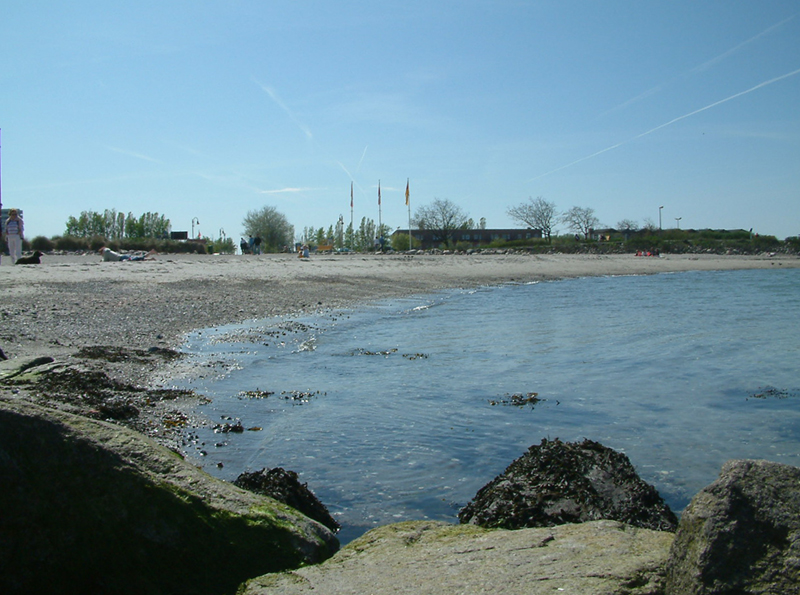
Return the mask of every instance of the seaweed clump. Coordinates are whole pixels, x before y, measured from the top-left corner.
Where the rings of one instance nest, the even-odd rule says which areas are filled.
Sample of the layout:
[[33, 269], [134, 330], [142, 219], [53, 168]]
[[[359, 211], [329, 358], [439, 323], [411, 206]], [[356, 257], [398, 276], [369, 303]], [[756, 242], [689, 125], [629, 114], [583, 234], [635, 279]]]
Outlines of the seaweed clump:
[[340, 529], [340, 525], [330, 514], [327, 508], [322, 504], [305, 483], [300, 483], [296, 472], [277, 467], [269, 470], [265, 469], [255, 472], [245, 472], [239, 475], [233, 484], [241, 488], [270, 497], [297, 510], [335, 532]]
[[627, 456], [588, 439], [580, 443], [564, 443], [557, 439], [552, 441], [543, 438], [541, 444], [531, 446], [527, 452], [509, 465], [505, 472], [480, 489], [473, 500], [458, 513], [460, 523], [476, 524], [483, 527], [514, 529], [533, 527], [543, 527], [605, 519], [623, 522], [633, 526], [657, 530], [676, 531], [677, 518], [655, 489], [640, 479]]

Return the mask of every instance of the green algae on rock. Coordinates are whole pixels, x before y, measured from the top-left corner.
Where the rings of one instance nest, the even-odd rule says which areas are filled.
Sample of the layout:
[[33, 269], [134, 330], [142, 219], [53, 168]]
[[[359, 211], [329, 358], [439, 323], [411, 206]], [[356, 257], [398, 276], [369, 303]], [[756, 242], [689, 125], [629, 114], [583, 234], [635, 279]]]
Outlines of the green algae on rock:
[[13, 400], [0, 400], [0, 474], [4, 479], [0, 495], [0, 590], [4, 593], [52, 592], [176, 593], [219, 595], [234, 593], [242, 581], [260, 574], [288, 569], [325, 560], [338, 549], [338, 540], [328, 529], [274, 500], [251, 493], [207, 475], [171, 451], [127, 428]]

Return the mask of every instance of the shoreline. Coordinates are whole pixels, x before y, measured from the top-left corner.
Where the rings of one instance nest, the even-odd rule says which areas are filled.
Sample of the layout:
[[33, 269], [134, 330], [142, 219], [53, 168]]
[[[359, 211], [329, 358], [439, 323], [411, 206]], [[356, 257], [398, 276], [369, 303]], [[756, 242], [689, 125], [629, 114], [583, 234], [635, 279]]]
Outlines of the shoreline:
[[[95, 255], [44, 256], [42, 265], [11, 266], [5, 261], [0, 268], [0, 346], [9, 361], [1, 362], [0, 373], [37, 358], [52, 358], [51, 369], [75, 371], [83, 380], [73, 378], [62, 400], [48, 398], [30, 384], [0, 385], [0, 398], [24, 399], [102, 418], [106, 401], [113, 401], [121, 422], [167, 443], [174, 437], [163, 429], [188, 424], [179, 402], [188, 395], [161, 393], [163, 383], [173, 376], [179, 348], [186, 334], [195, 330], [280, 316], [306, 315], [386, 299], [453, 289], [591, 276], [638, 275], [692, 271], [800, 268], [800, 257], [783, 255], [771, 256], [668, 255], [660, 257], [639, 257], [632, 255], [537, 255], [513, 253], [505, 254], [439, 255], [318, 255], [302, 261], [292, 254], [249, 256], [221, 255], [158, 255], [153, 262], [104, 262]], [[141, 419], [125, 419], [119, 400]], [[115, 383], [132, 389], [125, 393]]]

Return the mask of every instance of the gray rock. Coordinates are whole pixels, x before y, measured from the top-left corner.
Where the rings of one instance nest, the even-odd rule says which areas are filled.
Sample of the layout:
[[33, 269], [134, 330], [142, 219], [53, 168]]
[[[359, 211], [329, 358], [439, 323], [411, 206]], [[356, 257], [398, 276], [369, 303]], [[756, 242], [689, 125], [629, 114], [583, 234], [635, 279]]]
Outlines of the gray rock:
[[554, 527], [510, 531], [482, 529], [476, 526], [417, 521], [379, 527], [352, 542], [323, 564], [283, 573], [261, 576], [246, 583], [240, 595], [296, 595], [310, 593], [329, 595], [359, 594], [382, 595], [454, 595], [458, 594], [549, 595], [562, 592], [577, 595], [662, 595], [664, 568], [674, 534], [635, 528], [613, 521], [599, 521]]
[[528, 527], [541, 527], [603, 519], [617, 520], [633, 526], [658, 530], [674, 531], [677, 525], [677, 518], [653, 487], [640, 479], [627, 456], [591, 440], [585, 440], [581, 443], [564, 443], [557, 439], [552, 441], [545, 439], [540, 444], [533, 446], [490, 483], [481, 488], [473, 500], [459, 512], [459, 521], [487, 527], [514, 529]]
[[667, 592], [671, 595], [752, 594], [786, 595], [800, 593], [800, 468], [765, 461], [735, 460], [724, 464], [719, 478], [696, 495], [683, 513], [671, 552], [668, 568]]
[[322, 561], [337, 551], [338, 541], [328, 529], [270, 498], [254, 494], [215, 479], [144, 436], [123, 427], [25, 403], [0, 399], [0, 593], [176, 593], [221, 595], [235, 592], [241, 581], [265, 573]]

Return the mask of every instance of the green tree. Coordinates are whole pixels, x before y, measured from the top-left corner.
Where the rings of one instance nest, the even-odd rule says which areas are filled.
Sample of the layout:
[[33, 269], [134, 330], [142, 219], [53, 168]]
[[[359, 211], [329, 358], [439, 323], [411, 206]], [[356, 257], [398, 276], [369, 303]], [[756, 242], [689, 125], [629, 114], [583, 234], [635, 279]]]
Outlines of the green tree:
[[363, 217], [360, 224], [359, 228], [355, 233], [354, 244], [355, 242], [354, 250], [360, 252], [366, 252], [374, 249], [374, 239], [376, 236], [376, 226], [374, 220]]
[[344, 236], [344, 242], [345, 246], [350, 250], [355, 250], [355, 232], [352, 223], [348, 223]]
[[79, 217], [70, 216], [67, 221], [65, 235], [75, 237], [101, 237], [107, 240], [118, 240], [125, 237], [132, 238], [161, 238], [167, 235], [171, 229], [170, 220], [157, 213], [145, 213], [137, 219], [132, 213], [128, 213], [127, 218], [123, 213], [119, 213], [112, 209], [107, 209], [102, 213], [91, 211], [83, 211]]
[[[420, 243], [418, 239], [405, 233], [400, 233], [392, 237], [391, 246], [393, 250], [403, 251], [419, 247]], [[409, 247], [409, 236], [411, 245]]]
[[156, 213], [148, 212], [143, 214], [138, 219], [130, 212], [125, 220], [124, 229], [124, 237], [133, 238], [162, 238], [168, 235], [171, 228], [170, 221], [163, 216]]
[[261, 249], [265, 252], [276, 252], [281, 251], [283, 247], [292, 245], [294, 236], [294, 228], [288, 222], [285, 216], [272, 206], [266, 206], [258, 210], [249, 211], [243, 221], [244, 233], [248, 236], [258, 237], [262, 238]]

